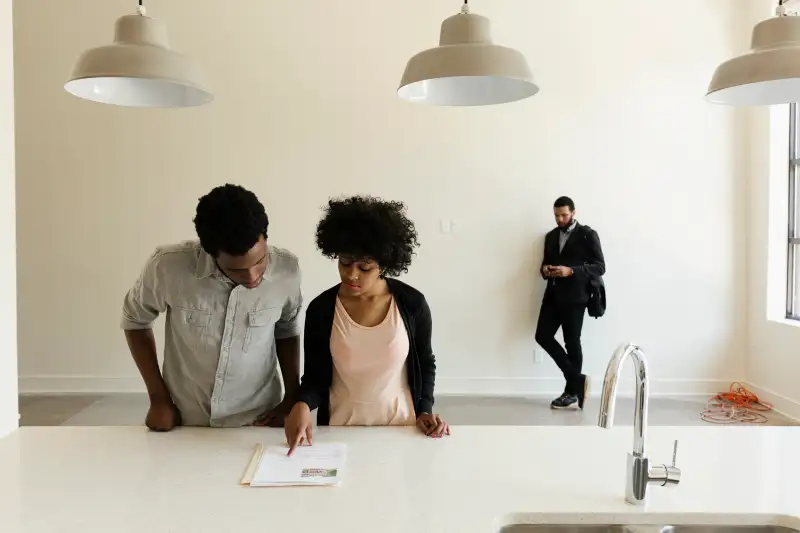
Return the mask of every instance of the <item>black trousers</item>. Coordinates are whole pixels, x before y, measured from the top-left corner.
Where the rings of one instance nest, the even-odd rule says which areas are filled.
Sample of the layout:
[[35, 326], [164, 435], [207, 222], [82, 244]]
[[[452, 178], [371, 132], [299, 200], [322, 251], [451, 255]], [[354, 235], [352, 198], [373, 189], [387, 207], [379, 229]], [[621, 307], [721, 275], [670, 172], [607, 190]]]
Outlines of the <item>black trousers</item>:
[[[554, 295], [545, 295], [542, 303], [536, 331], [535, 340], [550, 356], [564, 375], [566, 382], [565, 393], [579, 394], [582, 384], [581, 374], [583, 358], [581, 342], [581, 333], [587, 304], [581, 303], [568, 303], [558, 302]], [[562, 331], [565, 347], [562, 347], [554, 337], [560, 327]]]

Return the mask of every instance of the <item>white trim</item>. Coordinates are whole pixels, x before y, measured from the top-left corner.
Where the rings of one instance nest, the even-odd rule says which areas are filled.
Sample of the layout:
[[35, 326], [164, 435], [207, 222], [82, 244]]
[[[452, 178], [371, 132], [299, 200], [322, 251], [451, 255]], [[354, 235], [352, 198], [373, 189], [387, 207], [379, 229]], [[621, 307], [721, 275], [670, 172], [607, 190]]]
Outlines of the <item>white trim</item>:
[[1, 440], [17, 431], [19, 427], [19, 415], [15, 416], [10, 416], [6, 419], [0, 420], [0, 440]]
[[[456, 378], [438, 377], [436, 385], [436, 393], [440, 395], [459, 395], [502, 397], [551, 396], [563, 392], [564, 382], [563, 378], [509, 378], [505, 377], [487, 378], [480, 377], [470, 378]], [[19, 390], [21, 394], [87, 394], [142, 393], [146, 391], [139, 376], [117, 377], [82, 375], [39, 375], [37, 376], [20, 376], [19, 381]], [[711, 395], [721, 391], [727, 391], [734, 380], [702, 380], [667, 379], [663, 380], [651, 380], [651, 396], [678, 396]], [[621, 379], [619, 385], [619, 396], [632, 396], [635, 390], [633, 379]], [[595, 395], [599, 395], [603, 378], [593, 378], [591, 382], [591, 389]]]
[[[459, 395], [501, 397], [525, 397], [545, 395], [549, 397], [563, 392], [564, 378], [453, 378], [439, 377], [436, 383], [436, 395]], [[665, 380], [650, 380], [650, 395], [655, 396], [710, 396], [722, 391], [727, 391], [734, 380], [703, 380], [665, 379]], [[620, 379], [618, 394], [624, 397], [633, 396], [635, 390], [634, 379]], [[602, 378], [590, 378], [590, 392], [594, 395], [599, 396], [602, 384]]]
[[786, 326], [794, 327], [796, 328], [800, 327], [800, 320], [796, 319], [784, 318], [778, 319], [769, 319], [770, 322]]
[[136, 376], [126, 377], [116, 377], [81, 375], [40, 375], [38, 376], [20, 376], [18, 382], [20, 394], [100, 394], [123, 393], [144, 393], [146, 390], [140, 377]]
[[769, 169], [764, 178], [767, 182], [767, 206], [768, 218], [767, 222], [766, 277], [766, 320], [777, 321], [785, 319], [787, 302], [788, 258], [787, 254], [789, 189], [788, 185], [790, 148], [790, 120], [789, 105], [776, 105], [769, 108]]
[[794, 420], [800, 421], [800, 402], [794, 400], [754, 384], [747, 384], [750, 390], [759, 397], [759, 399], [772, 404], [776, 412]]

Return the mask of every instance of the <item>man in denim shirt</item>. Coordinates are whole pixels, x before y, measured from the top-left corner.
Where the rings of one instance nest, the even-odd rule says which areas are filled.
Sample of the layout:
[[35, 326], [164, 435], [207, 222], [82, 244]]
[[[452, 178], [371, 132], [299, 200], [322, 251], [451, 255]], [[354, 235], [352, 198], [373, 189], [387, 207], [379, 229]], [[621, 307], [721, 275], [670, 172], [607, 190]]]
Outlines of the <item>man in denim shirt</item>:
[[[140, 276], [124, 299], [122, 325], [131, 353], [151, 397], [145, 425], [154, 430], [167, 431], [178, 425], [228, 427], [256, 424], [281, 425], [299, 384], [299, 357], [300, 313], [302, 301], [298, 260], [291, 252], [267, 245], [268, 216], [255, 194], [238, 186], [226, 185], [216, 188], [200, 199], [194, 221], [199, 240], [158, 248], [148, 260]], [[166, 315], [163, 373], [159, 367], [152, 325], [161, 313]], [[286, 390], [282, 398], [281, 377]]]

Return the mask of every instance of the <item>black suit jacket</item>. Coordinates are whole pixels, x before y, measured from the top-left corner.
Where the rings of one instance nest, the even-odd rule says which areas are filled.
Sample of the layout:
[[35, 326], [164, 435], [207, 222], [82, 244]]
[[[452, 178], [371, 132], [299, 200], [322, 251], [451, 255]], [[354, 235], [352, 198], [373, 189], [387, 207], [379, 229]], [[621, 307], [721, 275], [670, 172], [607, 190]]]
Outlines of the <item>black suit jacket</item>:
[[[599, 237], [596, 231], [587, 226], [577, 223], [561, 252], [559, 249], [559, 228], [555, 228], [546, 235], [544, 255], [542, 265], [561, 266], [567, 266], [573, 269], [573, 275], [566, 278], [545, 278], [548, 282], [545, 297], [554, 297], [558, 302], [567, 303], [586, 303], [589, 299], [589, 280], [601, 277], [605, 272], [605, 263]], [[544, 276], [541, 268], [540, 273]]]

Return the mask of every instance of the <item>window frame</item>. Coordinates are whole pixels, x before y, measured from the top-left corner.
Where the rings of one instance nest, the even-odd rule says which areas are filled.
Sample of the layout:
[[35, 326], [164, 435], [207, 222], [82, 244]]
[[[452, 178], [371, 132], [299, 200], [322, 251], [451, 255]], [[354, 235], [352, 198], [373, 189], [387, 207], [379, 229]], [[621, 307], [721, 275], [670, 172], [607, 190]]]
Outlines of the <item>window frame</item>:
[[786, 316], [787, 319], [800, 321], [800, 291], [798, 285], [800, 281], [800, 235], [797, 230], [800, 225], [800, 172], [800, 119], [798, 115], [800, 108], [797, 103], [790, 103], [789, 108], [789, 127], [790, 131], [789, 144], [788, 199], [787, 250]]

